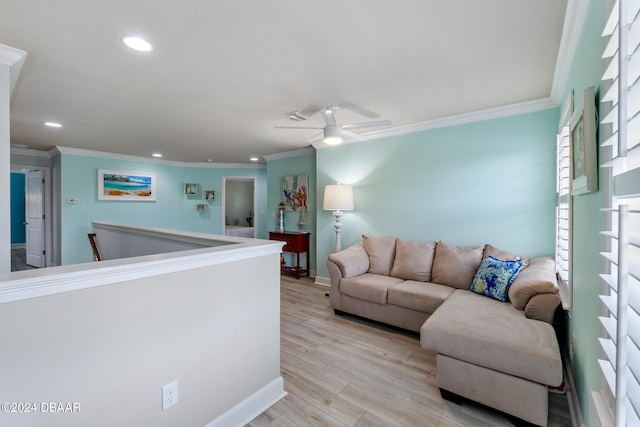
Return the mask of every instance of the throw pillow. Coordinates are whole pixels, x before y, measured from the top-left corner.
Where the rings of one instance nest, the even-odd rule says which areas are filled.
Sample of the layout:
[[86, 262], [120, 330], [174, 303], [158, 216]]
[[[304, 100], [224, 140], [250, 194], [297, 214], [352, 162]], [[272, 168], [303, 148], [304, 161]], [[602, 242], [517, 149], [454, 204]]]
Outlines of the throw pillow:
[[396, 243], [395, 260], [394, 260], [390, 275], [396, 277], [407, 280], [426, 281], [431, 281], [431, 273], [435, 249], [436, 245], [435, 242], [411, 242], [400, 239], [398, 239]]
[[497, 259], [491, 256], [488, 256], [483, 259], [473, 280], [470, 291], [504, 302], [508, 301], [508, 289], [521, 269], [523, 263], [521, 259], [509, 261], [505, 261]]
[[529, 259], [525, 256], [519, 255], [506, 251], [497, 248], [489, 244], [486, 244], [483, 251], [483, 258], [487, 256], [491, 256], [497, 259], [502, 260], [513, 260], [522, 259], [523, 263], [522, 269], [525, 269], [529, 264]]
[[481, 262], [482, 258], [483, 247], [475, 248], [454, 245], [439, 241], [436, 246], [436, 251], [433, 264], [431, 282], [446, 285], [460, 289], [469, 289], [474, 277]]
[[369, 257], [370, 264], [369, 267], [369, 273], [384, 275], [390, 275], [390, 273], [395, 255], [396, 237], [387, 237], [362, 235], [364, 247]]

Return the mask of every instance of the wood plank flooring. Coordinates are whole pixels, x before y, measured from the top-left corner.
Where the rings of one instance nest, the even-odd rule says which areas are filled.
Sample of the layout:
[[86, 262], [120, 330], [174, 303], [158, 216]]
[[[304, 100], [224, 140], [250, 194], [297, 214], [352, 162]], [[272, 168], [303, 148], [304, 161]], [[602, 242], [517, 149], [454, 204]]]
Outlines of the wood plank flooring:
[[[325, 295], [327, 287], [315, 285], [307, 278], [296, 279], [283, 276], [281, 282], [281, 370], [288, 395], [249, 423], [248, 427], [280, 426], [284, 427], [335, 426], [375, 427], [390, 426], [488, 427], [513, 425], [506, 417], [471, 403], [459, 405], [443, 400], [436, 385], [436, 372], [435, 354], [421, 349], [418, 337], [389, 328], [347, 316], [343, 317], [334, 314]], [[549, 427], [570, 427], [571, 423], [566, 395], [550, 394]]]

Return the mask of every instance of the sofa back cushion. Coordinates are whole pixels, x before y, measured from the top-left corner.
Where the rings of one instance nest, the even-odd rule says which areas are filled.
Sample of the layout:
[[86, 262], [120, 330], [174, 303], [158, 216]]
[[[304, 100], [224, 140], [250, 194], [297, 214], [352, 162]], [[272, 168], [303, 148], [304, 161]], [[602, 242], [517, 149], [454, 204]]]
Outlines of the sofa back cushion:
[[427, 282], [431, 281], [433, 260], [435, 252], [436, 242], [411, 242], [400, 239], [396, 240], [395, 258], [389, 275], [407, 280], [423, 281]]
[[369, 258], [369, 273], [385, 275], [389, 276], [395, 256], [396, 241], [397, 237], [387, 237], [363, 235], [362, 237], [364, 246]]
[[439, 241], [436, 246], [434, 261], [432, 271], [432, 282], [446, 285], [461, 289], [469, 289], [482, 260], [483, 254], [483, 247], [473, 248], [454, 245]]

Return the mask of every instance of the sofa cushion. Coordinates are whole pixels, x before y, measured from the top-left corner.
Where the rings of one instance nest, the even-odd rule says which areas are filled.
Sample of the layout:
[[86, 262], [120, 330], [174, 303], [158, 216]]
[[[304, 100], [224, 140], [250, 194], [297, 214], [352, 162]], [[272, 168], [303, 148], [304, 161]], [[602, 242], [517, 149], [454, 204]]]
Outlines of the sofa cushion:
[[388, 303], [426, 313], [431, 314], [456, 290], [453, 287], [427, 282], [408, 280], [388, 288], [388, 295], [387, 299]]
[[553, 293], [557, 294], [559, 291], [557, 284], [555, 266], [555, 261], [550, 257], [539, 257], [530, 260], [530, 264], [526, 269], [522, 270], [510, 287], [508, 293], [511, 303], [520, 310], [524, 309], [530, 298], [537, 294], [546, 293]]
[[432, 282], [450, 286], [460, 289], [469, 289], [480, 264], [482, 259], [483, 247], [476, 248], [472, 248], [454, 245], [443, 242], [437, 242], [432, 272]]
[[401, 282], [404, 280], [389, 276], [367, 273], [362, 275], [350, 278], [344, 278], [340, 280], [340, 292], [346, 295], [356, 298], [381, 304], [387, 303], [387, 292], [388, 288]]
[[513, 260], [522, 259], [522, 269], [526, 268], [529, 263], [529, 259], [525, 256], [514, 254], [510, 252], [499, 249], [489, 244], [485, 244], [483, 251], [483, 257], [491, 256], [497, 259], [506, 261]]
[[521, 269], [523, 263], [521, 259], [509, 261], [505, 261], [497, 259], [491, 256], [488, 256], [483, 259], [473, 280], [470, 290], [478, 294], [482, 295], [504, 302], [508, 301], [508, 290], [513, 281]]
[[364, 247], [369, 257], [369, 273], [385, 275], [389, 275], [392, 267], [393, 262], [395, 257], [396, 237], [388, 237], [364, 235], [362, 236]]
[[431, 280], [431, 272], [436, 244], [435, 242], [411, 242], [400, 239], [397, 239], [396, 244], [395, 257], [390, 274], [392, 276], [401, 278], [407, 280], [423, 281], [427, 282]]
[[460, 360], [543, 384], [558, 385], [562, 380], [562, 365], [559, 348], [554, 329], [550, 324], [526, 318], [524, 312], [515, 308], [512, 304], [500, 302], [468, 291], [456, 290], [425, 322], [421, 329], [421, 347]]

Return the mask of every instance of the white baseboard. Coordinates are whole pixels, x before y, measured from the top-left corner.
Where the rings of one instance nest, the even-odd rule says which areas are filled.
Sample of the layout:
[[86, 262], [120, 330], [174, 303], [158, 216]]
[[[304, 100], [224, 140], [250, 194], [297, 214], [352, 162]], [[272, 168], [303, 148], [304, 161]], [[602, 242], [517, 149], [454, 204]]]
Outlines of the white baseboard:
[[573, 427], [584, 427], [584, 422], [578, 399], [574, 381], [570, 364], [569, 365], [568, 358], [563, 354], [564, 363], [565, 369], [565, 374], [568, 387], [567, 388], [567, 397], [570, 415]]
[[218, 417], [206, 424], [205, 427], [219, 427], [244, 426], [278, 401], [287, 395], [284, 386], [283, 378], [280, 376], [275, 379]]
[[318, 285], [330, 286], [331, 285], [330, 278], [320, 277], [321, 276], [317, 276], [315, 277], [315, 281], [314, 283]]

